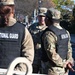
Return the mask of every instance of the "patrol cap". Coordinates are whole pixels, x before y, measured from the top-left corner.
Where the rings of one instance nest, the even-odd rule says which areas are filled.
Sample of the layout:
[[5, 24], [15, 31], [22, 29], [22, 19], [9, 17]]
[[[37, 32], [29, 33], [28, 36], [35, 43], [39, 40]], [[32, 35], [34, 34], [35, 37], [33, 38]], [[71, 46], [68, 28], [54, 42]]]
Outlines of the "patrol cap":
[[43, 7], [40, 7], [39, 10], [39, 14], [37, 15], [41, 16], [45, 16], [46, 12], [47, 12], [47, 8]]
[[0, 6], [3, 5], [14, 5], [14, 0], [0, 0]]
[[60, 19], [61, 16], [61, 12], [56, 9], [52, 8], [51, 8], [47, 10], [46, 16], [49, 18], [56, 19], [56, 20]]

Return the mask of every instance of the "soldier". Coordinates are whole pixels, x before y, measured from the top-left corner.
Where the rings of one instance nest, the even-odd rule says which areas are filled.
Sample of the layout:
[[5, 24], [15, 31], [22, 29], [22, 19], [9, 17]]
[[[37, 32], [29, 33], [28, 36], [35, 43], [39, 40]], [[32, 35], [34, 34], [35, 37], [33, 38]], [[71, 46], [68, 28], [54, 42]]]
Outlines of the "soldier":
[[64, 28], [69, 31], [70, 31], [71, 22], [70, 21], [70, 15], [69, 14], [65, 14], [64, 16], [63, 14], [63, 18], [60, 22], [60, 26]]
[[[47, 26], [49, 27], [47, 28], [46, 29], [43, 33], [42, 36], [42, 43], [44, 47], [45, 52], [46, 52], [48, 57], [46, 61], [48, 64], [47, 65], [49, 69], [48, 70], [48, 75], [68, 75], [68, 69], [74, 70], [72, 68], [73, 63], [72, 52], [72, 50], [70, 41], [70, 37], [69, 32], [64, 29], [59, 25], [60, 21], [60, 13], [61, 15], [60, 11], [56, 10], [58, 9], [51, 8], [47, 10], [46, 17], [45, 21]], [[44, 56], [46, 57], [45, 54]]]
[[[31, 64], [33, 63], [34, 53], [34, 48], [33, 41], [31, 35], [28, 30], [27, 30], [23, 24], [17, 22], [15, 18], [14, 19], [15, 10], [14, 5], [15, 7], [14, 0], [0, 0], [0, 68], [8, 68], [9, 64], [16, 58], [19, 57], [23, 57], [27, 58], [30, 62]], [[20, 63], [22, 64], [18, 64], [18, 66], [16, 66], [15, 70], [26, 71], [26, 69], [24, 65], [25, 64]]]
[[71, 18], [71, 24], [69, 28], [70, 34], [75, 34], [75, 5], [72, 11], [74, 13], [72, 14], [73, 18], [72, 20]]
[[33, 73], [38, 73], [40, 69], [41, 63], [41, 42], [40, 38], [41, 34], [43, 31], [43, 29], [44, 31], [46, 27], [45, 22], [45, 14], [47, 10], [47, 8], [41, 7], [39, 8], [38, 21], [39, 22], [32, 24], [29, 28], [29, 30], [33, 38], [34, 45], [35, 53], [33, 65]]

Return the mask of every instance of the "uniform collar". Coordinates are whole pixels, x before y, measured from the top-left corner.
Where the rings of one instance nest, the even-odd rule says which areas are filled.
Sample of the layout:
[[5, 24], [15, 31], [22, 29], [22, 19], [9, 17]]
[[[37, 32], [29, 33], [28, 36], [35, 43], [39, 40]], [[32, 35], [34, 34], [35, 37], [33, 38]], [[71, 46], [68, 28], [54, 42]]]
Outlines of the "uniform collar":
[[12, 17], [9, 17], [9, 22], [8, 26], [12, 26], [16, 23], [16, 19]]
[[54, 23], [53, 25], [58, 28], [61, 29], [62, 29], [62, 28], [59, 23]]

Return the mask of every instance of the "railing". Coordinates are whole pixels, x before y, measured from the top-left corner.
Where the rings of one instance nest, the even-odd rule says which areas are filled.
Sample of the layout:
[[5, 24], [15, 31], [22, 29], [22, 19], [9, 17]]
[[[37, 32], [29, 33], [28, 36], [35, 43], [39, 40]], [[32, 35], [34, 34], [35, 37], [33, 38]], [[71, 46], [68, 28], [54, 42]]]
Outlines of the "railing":
[[[4, 69], [0, 68], [0, 75], [11, 75], [15, 74], [16, 75], [47, 75], [45, 74], [32, 74], [32, 66], [29, 61], [30, 60], [26, 60], [28, 59], [21, 57], [16, 58], [11, 64], [10, 64], [8, 69]], [[26, 72], [14, 71], [15, 66], [20, 63], [24, 63], [26, 66]]]

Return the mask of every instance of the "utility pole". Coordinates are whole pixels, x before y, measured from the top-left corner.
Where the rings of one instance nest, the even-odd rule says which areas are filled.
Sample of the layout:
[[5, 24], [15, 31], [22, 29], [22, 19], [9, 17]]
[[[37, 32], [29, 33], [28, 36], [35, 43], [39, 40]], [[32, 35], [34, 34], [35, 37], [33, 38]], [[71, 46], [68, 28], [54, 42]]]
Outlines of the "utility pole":
[[42, 1], [40, 0], [38, 0], [38, 8], [42, 7], [41, 6]]
[[38, 12], [39, 14], [39, 9], [41, 6], [42, 1], [40, 0], [38, 0]]

